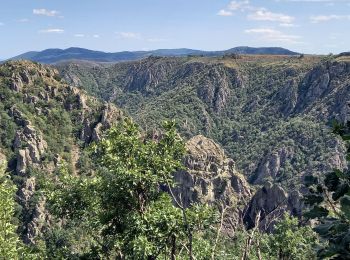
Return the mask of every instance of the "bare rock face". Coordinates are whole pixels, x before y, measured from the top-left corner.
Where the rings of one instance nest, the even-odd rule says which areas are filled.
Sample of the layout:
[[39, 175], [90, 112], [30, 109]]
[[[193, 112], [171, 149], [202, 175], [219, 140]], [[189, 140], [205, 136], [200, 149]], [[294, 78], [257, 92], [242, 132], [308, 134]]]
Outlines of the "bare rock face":
[[278, 220], [285, 212], [289, 212], [296, 216], [301, 216], [302, 203], [301, 196], [297, 191], [287, 194], [284, 189], [276, 184], [267, 183], [265, 186], [258, 190], [252, 198], [244, 212], [244, 216], [243, 220], [248, 229], [259, 225], [259, 228], [266, 231], [271, 231], [276, 220]]
[[7, 159], [6, 161], [6, 156], [3, 154], [1, 150], [0, 151], [0, 168], [5, 165], [3, 164], [7, 164], [6, 163]]
[[[168, 61], [164, 62], [163, 59], [159, 57], [149, 57], [146, 59], [142, 60], [138, 63], [134, 64], [127, 73], [126, 79], [127, 85], [126, 83], [126, 88], [132, 91], [141, 91], [148, 94], [154, 93], [168, 77], [172, 67], [176, 65], [174, 62]], [[157, 62], [162, 60], [163, 62]]]
[[350, 94], [349, 90], [350, 88], [349, 84], [350, 80], [350, 63], [334, 61], [335, 62], [327, 62], [314, 68], [305, 75], [299, 86], [297, 102], [295, 106], [294, 113], [306, 113], [308, 112], [315, 115], [322, 120], [336, 119], [345, 122], [350, 119], [349, 102]]
[[31, 221], [27, 224], [24, 237], [23, 238], [24, 243], [29, 244], [34, 244], [36, 243], [36, 239], [40, 236], [46, 227], [47, 224], [51, 222], [51, 217], [49, 213], [47, 211], [45, 207], [45, 199], [41, 198], [39, 202], [36, 204], [34, 209], [31, 213], [30, 218], [31, 216]]
[[294, 152], [293, 148], [291, 147], [282, 147], [276, 151], [270, 153], [265, 156], [265, 157], [259, 165], [254, 175], [253, 181], [253, 184], [263, 184], [266, 180], [270, 179], [274, 180], [278, 177], [281, 169], [282, 168], [286, 165], [287, 161], [291, 160], [293, 158]]
[[298, 84], [295, 79], [291, 79], [286, 83], [278, 93], [276, 96], [275, 102], [277, 102], [281, 100], [283, 100], [280, 110], [285, 116], [287, 116], [291, 113], [292, 113], [297, 103], [298, 97]]
[[101, 116], [99, 120], [99, 121], [92, 123], [87, 119], [84, 120], [84, 126], [80, 135], [81, 139], [85, 141], [86, 143], [90, 143], [92, 141], [99, 141], [104, 130], [105, 130], [111, 127], [117, 123], [123, 118], [123, 114], [120, 110], [108, 103], [107, 103], [103, 106]]
[[23, 130], [18, 131], [15, 138], [14, 143], [14, 150], [19, 149], [16, 169], [18, 174], [25, 174], [26, 170], [28, 166], [38, 165], [41, 161], [41, 158], [47, 148], [47, 144], [45, 140], [44, 140], [40, 131], [36, 130], [31, 124], [24, 126]]
[[197, 202], [206, 204], [223, 203], [226, 205], [233, 205], [240, 200], [248, 200], [251, 194], [249, 186], [244, 177], [235, 170], [235, 166], [233, 160], [226, 157], [222, 148], [212, 140], [200, 135], [198, 135], [189, 140], [186, 144], [188, 154], [185, 159], [185, 166], [189, 169], [186, 171], [182, 171], [175, 174], [175, 180], [179, 185], [175, 191], [178, 198], [182, 201], [185, 206]]
[[21, 77], [17, 76], [14, 75], [13, 78], [13, 80], [11, 84], [11, 89], [17, 92], [20, 92], [21, 91], [23, 87], [23, 83]]
[[230, 91], [228, 78], [223, 68], [211, 68], [208, 73], [208, 78], [204, 79], [201, 85], [198, 89], [198, 93], [201, 98], [212, 107], [213, 107], [216, 112], [219, 112], [225, 108]]

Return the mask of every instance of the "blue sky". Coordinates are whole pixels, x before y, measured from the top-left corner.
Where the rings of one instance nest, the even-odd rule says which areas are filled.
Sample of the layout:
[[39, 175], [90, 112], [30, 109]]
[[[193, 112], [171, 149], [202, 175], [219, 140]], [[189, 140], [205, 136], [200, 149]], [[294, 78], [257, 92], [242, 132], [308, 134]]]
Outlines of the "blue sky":
[[237, 46], [279, 46], [306, 53], [336, 53], [350, 50], [350, 0], [240, 0], [236, 1], [216, 0], [2, 0], [0, 14], [0, 32], [1, 38], [0, 58], [8, 58], [21, 53], [32, 50], [42, 50], [48, 48], [57, 48], [80, 47], [113, 52], [125, 50], [145, 50], [163, 48], [178, 48], [182, 47], [207, 50], [222, 50]]

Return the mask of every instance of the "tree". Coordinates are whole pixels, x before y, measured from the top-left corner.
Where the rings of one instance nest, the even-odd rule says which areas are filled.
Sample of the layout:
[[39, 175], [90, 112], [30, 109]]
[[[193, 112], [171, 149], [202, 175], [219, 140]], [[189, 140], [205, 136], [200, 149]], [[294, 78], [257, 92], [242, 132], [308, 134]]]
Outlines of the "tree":
[[17, 226], [13, 224], [14, 211], [15, 205], [14, 195], [16, 188], [11, 182], [8, 177], [5, 173], [4, 166], [0, 164], [0, 259], [19, 259], [21, 249], [19, 237], [16, 233]]
[[[348, 169], [343, 171], [339, 170], [335, 170], [327, 174], [324, 179], [316, 176], [307, 176], [305, 179], [306, 184], [309, 189], [309, 194], [305, 197], [305, 201], [311, 208], [304, 214], [307, 218], [317, 220], [317, 224], [315, 230], [324, 240], [328, 242], [326, 246], [320, 249], [318, 253], [319, 257], [332, 257], [332, 259], [350, 259], [350, 170]], [[349, 148], [350, 134], [350, 123], [343, 125], [335, 124], [333, 133], [340, 135]], [[350, 150], [348, 149], [347, 159], [349, 160], [350, 156]]]
[[263, 251], [267, 251], [268, 258], [271, 259], [289, 260], [316, 259], [316, 254], [314, 249], [318, 244], [318, 235], [314, 232], [310, 226], [301, 226], [298, 219], [285, 214], [283, 219], [280, 220], [276, 223], [273, 234], [268, 235], [267, 242]]
[[173, 173], [182, 168], [182, 161], [185, 151], [183, 142], [175, 130], [175, 122], [164, 122], [164, 132], [157, 138], [143, 136], [137, 125], [127, 119], [125, 122], [110, 129], [104, 139], [92, 147], [93, 158], [98, 168], [93, 176], [75, 176], [71, 174], [63, 167], [58, 176], [58, 181], [48, 189], [48, 200], [51, 205], [51, 211], [57, 216], [67, 220], [70, 226], [75, 225], [79, 231], [83, 226], [87, 237], [92, 237], [88, 243], [91, 249], [88, 253], [95, 252], [98, 257], [124, 259], [155, 259], [161, 256], [167, 256], [174, 260], [177, 255], [186, 253], [191, 260], [193, 256], [193, 233], [207, 228], [211, 222], [212, 210], [206, 206], [187, 208], [174, 206], [175, 196], [170, 195], [175, 184], [173, 180]]

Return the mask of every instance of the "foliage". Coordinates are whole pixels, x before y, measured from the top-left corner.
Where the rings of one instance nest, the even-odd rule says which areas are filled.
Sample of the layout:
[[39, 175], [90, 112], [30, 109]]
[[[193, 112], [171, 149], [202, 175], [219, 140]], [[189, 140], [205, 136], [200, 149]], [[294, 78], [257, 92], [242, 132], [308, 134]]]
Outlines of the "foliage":
[[19, 238], [18, 234], [16, 233], [17, 227], [14, 223], [15, 208], [16, 204], [14, 198], [16, 187], [9, 178], [9, 177], [5, 172], [4, 165], [0, 165], [0, 259], [14, 259], [12, 260], [21, 259], [27, 260], [32, 259], [37, 259], [41, 256], [32, 252], [28, 248], [24, 246]]
[[[333, 172], [329, 172], [323, 180], [314, 176], [308, 176], [306, 179], [306, 183], [309, 188], [309, 194], [305, 197], [305, 201], [311, 208], [305, 213], [306, 218], [317, 219], [318, 223], [315, 230], [320, 236], [328, 242], [328, 245], [319, 251], [319, 257], [332, 257], [332, 259], [346, 259], [350, 258], [350, 170], [334, 170]], [[339, 134], [349, 147], [350, 134], [349, 136], [350, 124], [345, 125], [334, 124], [334, 133]], [[350, 154], [348, 149], [347, 159]]]
[[18, 259], [18, 252], [20, 244], [18, 236], [16, 233], [16, 226], [12, 224], [14, 213], [15, 203], [14, 199], [15, 185], [11, 184], [4, 172], [3, 165], [0, 165], [0, 259]]
[[75, 226], [78, 231], [84, 226], [86, 232], [86, 236], [92, 238], [90, 249], [82, 253], [90, 253], [94, 251], [97, 255], [112, 258], [154, 259], [161, 255], [169, 256], [181, 253], [187, 255], [196, 254], [196, 240], [193, 235], [207, 228], [213, 221], [213, 211], [205, 206], [195, 206], [191, 208], [175, 207], [169, 194], [163, 190], [170, 189], [174, 186], [172, 174], [183, 167], [181, 161], [185, 152], [183, 143], [176, 132], [174, 122], [165, 122], [164, 131], [157, 140], [144, 138], [137, 125], [126, 119], [124, 123], [110, 129], [104, 139], [92, 147], [95, 161], [100, 168], [94, 176], [73, 176], [63, 167], [59, 175], [59, 181], [48, 189], [47, 197], [51, 205], [51, 210], [56, 216], [67, 219], [71, 226]]
[[278, 222], [275, 226], [273, 234], [268, 235], [264, 250], [266, 255], [268, 255], [267, 259], [299, 260], [306, 259], [316, 259], [315, 249], [318, 245], [318, 238], [316, 234], [310, 226], [300, 226], [298, 219], [285, 214], [284, 218]]
[[[307, 95], [299, 90], [308, 72], [320, 62], [320, 57], [282, 58], [265, 56], [260, 58], [245, 56], [239, 60], [227, 57], [223, 59], [202, 57], [150, 58], [140, 61], [97, 66], [88, 63], [82, 64], [72, 63], [58, 66], [61, 72], [67, 79], [79, 78], [79, 83], [88, 93], [116, 104], [127, 111], [138, 124], [145, 129], [153, 128], [161, 122], [170, 118], [177, 120], [179, 133], [186, 138], [199, 134], [212, 138], [223, 146], [230, 157], [234, 159], [239, 169], [250, 177], [253, 183], [256, 178], [254, 166], [258, 165], [267, 155], [285, 147], [291, 150], [292, 156], [284, 158], [276, 180], [292, 191], [300, 186], [301, 173], [312, 171], [324, 171], [326, 162], [331, 158], [334, 139], [325, 128], [325, 123], [310, 109], [297, 111], [303, 104], [298, 104], [294, 97]], [[221, 104], [220, 109], [214, 104]]]

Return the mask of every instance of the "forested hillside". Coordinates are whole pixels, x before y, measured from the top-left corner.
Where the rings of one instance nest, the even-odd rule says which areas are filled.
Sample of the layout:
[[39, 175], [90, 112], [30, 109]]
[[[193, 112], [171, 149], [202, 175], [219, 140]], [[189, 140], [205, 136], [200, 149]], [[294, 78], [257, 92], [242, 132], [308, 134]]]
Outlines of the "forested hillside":
[[66, 161], [72, 174], [82, 171], [87, 172], [91, 170], [91, 164], [83, 148], [91, 142], [99, 139], [103, 129], [106, 129], [119, 120], [122, 116], [122, 112], [113, 106], [99, 102], [96, 98], [89, 97], [82, 91], [62, 83], [57, 70], [42, 65], [29, 62], [22, 61], [6, 63], [0, 66], [0, 153], [8, 161], [8, 167], [14, 182], [18, 186], [17, 199], [18, 204], [17, 217], [20, 224], [19, 234], [25, 243], [35, 243], [35, 241], [50, 222], [45, 206], [45, 198], [36, 190], [41, 187], [37, 180], [38, 173], [46, 175], [55, 172], [62, 161]]
[[350, 62], [344, 57], [338, 58], [330, 56], [240, 56], [234, 55], [210, 58], [201, 57], [171, 58], [152, 57], [136, 62], [118, 63], [114, 65], [104, 65], [86, 62], [66, 63], [57, 66], [65, 80], [74, 85], [85, 89], [88, 93], [114, 103], [128, 112], [145, 129], [154, 127], [164, 119], [173, 118], [179, 122], [179, 130], [183, 136], [189, 138], [200, 133], [212, 138], [221, 144], [236, 163], [238, 168], [246, 175], [252, 184], [264, 184], [267, 180], [280, 183], [291, 189], [301, 184], [302, 176], [315, 172], [324, 173], [333, 168], [343, 168], [345, 165], [343, 145], [330, 133], [333, 119], [344, 123], [348, 118], [348, 111], [350, 72]]

